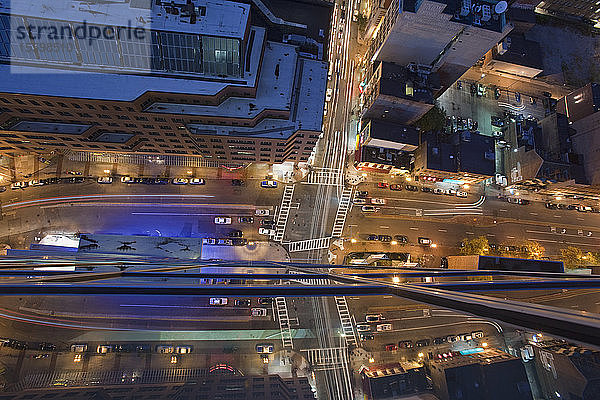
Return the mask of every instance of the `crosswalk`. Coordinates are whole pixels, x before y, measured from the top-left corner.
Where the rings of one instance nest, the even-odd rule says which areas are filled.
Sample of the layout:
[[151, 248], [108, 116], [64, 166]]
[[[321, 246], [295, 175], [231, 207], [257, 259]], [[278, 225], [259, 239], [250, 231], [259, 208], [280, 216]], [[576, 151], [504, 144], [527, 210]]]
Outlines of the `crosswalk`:
[[323, 168], [315, 168], [311, 170], [307, 176], [307, 180], [301, 183], [310, 184], [326, 185], [337, 186], [344, 186], [344, 179], [343, 170], [339, 169]]
[[344, 188], [340, 197], [340, 202], [339, 202], [335, 220], [332, 232], [332, 237], [341, 237], [343, 230], [348, 211], [351, 205], [350, 201], [352, 197], [353, 188]]
[[328, 249], [330, 246], [331, 237], [324, 237], [322, 238], [310, 239], [306, 240], [289, 242], [283, 243], [287, 247], [289, 252], [298, 252], [311, 250], [322, 249]]
[[275, 303], [277, 315], [281, 333], [282, 345], [285, 348], [293, 348], [293, 344], [288, 311], [285, 297], [275, 297]]
[[342, 328], [347, 345], [357, 346], [359, 342], [357, 339], [352, 318], [346, 300], [345, 296], [335, 296], [335, 303], [337, 308], [341, 323]]
[[286, 185], [284, 189], [282, 200], [280, 207], [276, 225], [275, 234], [273, 237], [273, 241], [281, 242], [283, 239], [291, 205], [291, 203], [294, 191], [295, 185]]
[[331, 348], [323, 348], [300, 350], [306, 353], [306, 357], [314, 371], [322, 370], [344, 368], [348, 362], [348, 351], [347, 347], [335, 347]]

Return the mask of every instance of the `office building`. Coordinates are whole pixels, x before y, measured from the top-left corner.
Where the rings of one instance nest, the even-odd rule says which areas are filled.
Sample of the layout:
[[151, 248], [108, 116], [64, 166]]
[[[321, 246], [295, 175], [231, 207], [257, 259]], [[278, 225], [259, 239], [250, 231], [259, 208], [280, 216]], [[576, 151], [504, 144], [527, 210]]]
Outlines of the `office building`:
[[432, 381], [435, 394], [441, 400], [533, 400], [531, 390], [524, 367], [521, 360], [497, 349], [489, 349], [477, 348], [474, 352], [468, 351], [453, 353], [451, 357], [444, 357], [434, 358], [428, 361], [427, 366]]
[[414, 169], [413, 173], [420, 179], [439, 181], [449, 181], [457, 183], [477, 183], [493, 177], [495, 173], [495, 163], [494, 138], [469, 131], [463, 131], [450, 136], [434, 133], [423, 134], [421, 143], [415, 152]]
[[444, 1], [422, 0], [401, 1], [393, 0], [372, 36], [365, 59], [371, 62], [382, 61], [405, 65], [412, 63], [421, 65], [439, 73], [442, 89], [447, 88], [508, 34], [512, 28], [506, 18], [507, 3], [503, 1], [489, 0], [448, 0]]
[[532, 343], [534, 362], [542, 395], [548, 400], [567, 399], [590, 400], [600, 398], [600, 383], [597, 378], [600, 374], [600, 352], [591, 349], [583, 348], [567, 342], [558, 340], [547, 340], [540, 342]]
[[545, 0], [543, 1], [539, 1], [536, 7], [536, 11], [542, 13], [551, 15], [562, 18], [571, 19], [577, 19], [597, 23], [600, 18], [600, 10], [596, 0]]
[[508, 257], [491, 256], [469, 255], [462, 256], [447, 256], [447, 265], [449, 269], [473, 270], [496, 270], [519, 271], [549, 272], [564, 273], [564, 266], [562, 261], [539, 260], [514, 258]]
[[423, 364], [415, 362], [401, 362], [367, 367], [363, 367], [361, 371], [361, 376], [363, 391], [366, 399], [370, 400], [389, 399], [393, 399], [399, 396], [417, 393], [427, 388], [427, 383]]
[[[256, 161], [275, 162], [308, 160], [321, 131], [327, 66], [314, 55], [306, 55], [297, 45], [268, 41], [266, 28], [250, 25], [251, 5], [229, 1], [198, 0], [171, 2], [136, 0], [125, 2], [86, 2], [61, 0], [52, 3], [52, 8], [40, 1], [20, 10], [17, 2], [0, 5], [0, 149], [4, 153], [45, 152], [52, 150], [78, 150], [102, 152], [197, 155], [209, 160]], [[43, 35], [44, 30], [61, 32], [63, 40], [52, 40]], [[76, 33], [87, 26], [88, 37], [79, 38]], [[37, 35], [18, 35], [28, 30]]]

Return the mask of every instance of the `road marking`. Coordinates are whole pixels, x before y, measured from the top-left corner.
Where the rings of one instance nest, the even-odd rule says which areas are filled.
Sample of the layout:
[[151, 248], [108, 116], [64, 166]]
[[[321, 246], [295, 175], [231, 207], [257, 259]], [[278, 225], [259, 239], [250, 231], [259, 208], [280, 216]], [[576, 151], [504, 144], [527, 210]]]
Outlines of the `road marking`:
[[554, 243], [558, 243], [558, 241], [556, 240], [539, 239], [538, 239], [528, 238], [527, 240], [535, 241], [548, 242]]
[[465, 232], [465, 234], [470, 235], [474, 235], [474, 233], [472, 232]]
[[413, 230], [417, 230], [420, 228], [415, 227], [411, 227], [409, 229]]
[[537, 216], [538, 214], [539, 213], [531, 212], [530, 211], [530, 215], [534, 215]]
[[389, 226], [386, 226], [380, 225], [380, 228], [385, 229], [389, 229]]
[[561, 216], [559, 215], [554, 215], [553, 217], [557, 218], [561, 218]]
[[383, 298], [391, 298], [395, 296], [390, 295], [386, 295], [388, 296], [383, 296]]
[[438, 229], [439, 232], [447, 232], [447, 230], [445, 229]]
[[488, 234], [490, 233], [486, 234], [486, 236], [495, 236], [495, 234]]
[[515, 239], [515, 237], [513, 236], [507, 236], [508, 239]]
[[583, 221], [586, 219], [578, 217], [577, 216], [577, 220]]
[[356, 227], [359, 225], [353, 224], [349, 224], [346, 226], [351, 227]]
[[507, 212], [507, 210], [505, 209], [499, 209], [500, 212]]

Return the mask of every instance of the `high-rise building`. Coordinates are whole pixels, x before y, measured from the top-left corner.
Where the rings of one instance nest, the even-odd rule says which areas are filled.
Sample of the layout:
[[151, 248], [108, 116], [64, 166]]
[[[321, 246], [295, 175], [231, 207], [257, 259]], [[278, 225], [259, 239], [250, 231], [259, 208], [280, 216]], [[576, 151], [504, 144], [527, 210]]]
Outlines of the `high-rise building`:
[[405, 1], [393, 0], [372, 36], [366, 58], [369, 62], [384, 61], [404, 65], [414, 63], [429, 67], [440, 74], [442, 88], [448, 87], [513, 29], [506, 19], [507, 2], [492, 0], [447, 0], [443, 1], [423, 0], [415, 0]]
[[58, 149], [155, 154], [189, 154], [215, 160], [282, 162], [282, 161], [307, 161], [321, 131], [327, 70], [327, 64], [304, 54], [297, 45], [268, 41], [266, 28], [250, 25], [251, 5], [230, 1], [197, 0], [170, 2], [139, 0], [120, 2], [89, 2], [60, 0], [51, 4], [22, 2], [0, 3], [0, 152], [44, 152]]

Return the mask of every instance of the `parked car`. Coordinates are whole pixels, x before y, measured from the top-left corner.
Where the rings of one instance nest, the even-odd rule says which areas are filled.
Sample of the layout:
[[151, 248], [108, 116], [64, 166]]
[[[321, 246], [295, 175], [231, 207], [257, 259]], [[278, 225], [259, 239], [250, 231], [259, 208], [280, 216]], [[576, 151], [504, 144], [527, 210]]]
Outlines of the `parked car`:
[[103, 176], [105, 177], [98, 177], [97, 179], [97, 183], [102, 184], [110, 184], [113, 182], [113, 178], [108, 176]]
[[189, 184], [194, 185], [205, 185], [205, 180], [201, 178], [190, 178], [189, 180]]
[[233, 240], [231, 239], [218, 239], [217, 241], [217, 245], [224, 246], [222, 245], [228, 246], [232, 246], [233, 244]]
[[480, 339], [484, 337], [484, 332], [482, 331], [475, 331], [471, 333], [472, 338], [475, 339]]
[[374, 334], [370, 333], [361, 333], [359, 336], [361, 341], [374, 340]]
[[445, 193], [445, 191], [443, 189], [439, 188], [434, 188], [433, 191], [433, 193], [437, 195], [441, 195]]
[[188, 184], [189, 180], [186, 178], [173, 178], [172, 181], [173, 184], [178, 185], [184, 185]]
[[266, 209], [256, 209], [255, 211], [255, 215], [260, 216], [269, 216], [270, 214], [270, 210]]
[[202, 244], [205, 245], [216, 245], [216, 239], [214, 238], [203, 238], [202, 240]]
[[38, 180], [30, 180], [28, 184], [33, 187], [34, 186], [42, 186], [45, 184], [42, 181]]
[[237, 299], [234, 301], [234, 305], [240, 307], [250, 307], [251, 304], [251, 300], [249, 299]]
[[393, 184], [389, 186], [390, 190], [398, 191], [402, 190], [402, 185], [400, 184]]
[[256, 352], [260, 354], [270, 354], [274, 352], [274, 345], [270, 343], [263, 343], [261, 344], [257, 344], [255, 347]]
[[232, 179], [232, 186], [244, 186], [245, 182], [243, 180], [237, 179]]
[[414, 347], [413, 342], [410, 340], [403, 340], [398, 343], [398, 346], [403, 349], [407, 349], [412, 348]]
[[112, 346], [108, 345], [101, 345], [97, 346], [96, 352], [99, 354], [106, 354], [112, 352]]
[[261, 225], [266, 226], [270, 226], [275, 225], [275, 220], [271, 219], [262, 219], [261, 221]]
[[87, 344], [74, 344], [70, 346], [71, 352], [80, 353], [86, 352], [88, 348]]
[[273, 302], [273, 298], [267, 297], [261, 297], [263, 298], [258, 298], [258, 303], [262, 305], [271, 305]]
[[432, 243], [431, 239], [424, 237], [419, 237], [418, 239], [418, 243], [421, 245], [427, 246], [431, 246]]
[[129, 176], [124, 176], [122, 177], [121, 178], [121, 182], [124, 183], [131, 184], [129, 183], [134, 183], [134, 178]]
[[272, 180], [265, 180], [261, 182], [261, 187], [266, 188], [276, 188], [277, 186], [277, 182]]
[[449, 189], [445, 190], [444, 194], [447, 195], [452, 196], [456, 195], [457, 191], [453, 189]]
[[178, 346], [176, 347], [174, 352], [178, 354], [187, 354], [192, 353], [193, 349], [193, 347], [191, 346]]
[[11, 184], [11, 189], [14, 190], [19, 189], [23, 189], [29, 186], [29, 183], [24, 181], [20, 182], [15, 182]]
[[258, 230], [258, 233], [262, 235], [267, 235], [272, 236], [270, 235], [275, 235], [275, 233], [276, 233], [274, 229], [272, 229], [260, 227]]
[[449, 335], [448, 337], [447, 335], [446, 341], [449, 343], [454, 343], [460, 341], [460, 336], [454, 335]]
[[380, 188], [387, 188], [389, 186], [388, 183], [383, 182], [379, 182], [378, 184], [377, 182], [377, 187]]
[[549, 209], [558, 209], [557, 205], [553, 203], [549, 202], [547, 202], [546, 204], [545, 202], [545, 207]]
[[376, 328], [377, 332], [387, 331], [391, 331], [392, 329], [392, 324], [391, 324], [387, 323], [389, 324], [380, 324], [376, 326]]
[[39, 344], [39, 349], [45, 351], [52, 351], [56, 350], [56, 345], [47, 342], [43, 342]]
[[354, 198], [353, 203], [353, 204], [358, 205], [366, 205], [367, 203], [367, 199], [363, 198]]
[[239, 230], [233, 230], [229, 232], [228, 236], [234, 238], [239, 238], [243, 237], [243, 231]]
[[374, 234], [371, 234], [367, 236], [367, 240], [372, 241], [376, 241], [378, 240], [378, 236]]
[[470, 341], [472, 338], [471, 334], [467, 333], [464, 333], [459, 335], [461, 341]]
[[250, 223], [250, 224], [254, 222], [254, 218], [252, 217], [238, 217], [238, 222], [243, 223]]
[[266, 317], [267, 315], [267, 309], [265, 308], [252, 308], [251, 311], [251, 316], [254, 317]]
[[366, 324], [357, 324], [356, 327], [357, 331], [360, 332], [369, 332], [371, 329], [370, 325]]
[[429, 346], [430, 342], [430, 340], [428, 339], [422, 339], [415, 342], [415, 344], [416, 347], [422, 347]]
[[399, 244], [404, 244], [408, 243], [408, 239], [407, 236], [403, 235], [395, 235], [394, 238]]
[[396, 351], [398, 350], [398, 346], [395, 344], [389, 344], [385, 345], [385, 350], [388, 351]]
[[418, 187], [414, 185], [406, 184], [405, 186], [406, 190], [415, 192], [419, 190], [419, 188]]
[[391, 242], [392, 240], [392, 236], [388, 235], [378, 235], [377, 240], [383, 242]]
[[223, 306], [228, 304], [228, 298], [210, 298], [209, 300], [209, 304], [211, 305], [218, 306]]
[[386, 200], [382, 198], [371, 198], [371, 204], [378, 205], [384, 205], [386, 204]]
[[371, 323], [379, 322], [384, 319], [382, 315], [380, 314], [370, 314], [365, 317], [366, 322]]
[[368, 195], [368, 191], [357, 191], [356, 193], [356, 197], [367, 197]]
[[367, 213], [372, 213], [377, 212], [377, 208], [375, 206], [369, 205], [365, 205], [361, 207], [361, 211]]
[[460, 197], [464, 198], [468, 197], [468, 193], [463, 191], [457, 191], [456, 194], [457, 197]]
[[229, 217], [215, 217], [214, 219], [214, 223], [217, 224], [227, 224], [227, 225], [232, 223], [232, 219]]
[[447, 339], [446, 337], [438, 337], [433, 339], [433, 344], [436, 345], [440, 345], [446, 343]]
[[244, 246], [248, 244], [248, 240], [243, 238], [233, 238], [232, 241], [234, 246]]
[[173, 353], [174, 351], [174, 346], [170, 345], [157, 345], [155, 348], [156, 353], [167, 354]]
[[433, 189], [429, 187], [421, 187], [421, 191], [425, 193], [432, 193], [433, 191]]

